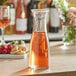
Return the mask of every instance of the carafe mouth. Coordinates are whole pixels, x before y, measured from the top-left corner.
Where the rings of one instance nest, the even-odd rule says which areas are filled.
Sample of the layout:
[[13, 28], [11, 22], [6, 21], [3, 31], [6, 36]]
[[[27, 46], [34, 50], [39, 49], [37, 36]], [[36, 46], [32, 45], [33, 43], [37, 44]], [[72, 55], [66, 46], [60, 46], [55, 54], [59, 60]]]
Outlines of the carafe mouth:
[[35, 12], [49, 12], [49, 9], [47, 8], [43, 9], [34, 9], [30, 10], [34, 13]]
[[46, 30], [47, 26], [46, 27], [47, 23], [47, 18], [49, 11], [48, 9], [32, 9], [31, 12], [32, 10], [33, 20], [33, 31], [36, 32], [47, 32], [47, 28]]

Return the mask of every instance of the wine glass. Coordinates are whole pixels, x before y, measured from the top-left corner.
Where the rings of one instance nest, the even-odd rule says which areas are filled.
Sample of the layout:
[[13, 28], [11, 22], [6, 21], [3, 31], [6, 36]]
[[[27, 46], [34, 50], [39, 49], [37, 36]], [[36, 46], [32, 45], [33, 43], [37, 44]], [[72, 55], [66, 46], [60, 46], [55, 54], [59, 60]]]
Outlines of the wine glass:
[[2, 37], [1, 44], [5, 44], [4, 37], [4, 29], [9, 25], [10, 21], [10, 7], [8, 6], [0, 6], [0, 27], [2, 31]]

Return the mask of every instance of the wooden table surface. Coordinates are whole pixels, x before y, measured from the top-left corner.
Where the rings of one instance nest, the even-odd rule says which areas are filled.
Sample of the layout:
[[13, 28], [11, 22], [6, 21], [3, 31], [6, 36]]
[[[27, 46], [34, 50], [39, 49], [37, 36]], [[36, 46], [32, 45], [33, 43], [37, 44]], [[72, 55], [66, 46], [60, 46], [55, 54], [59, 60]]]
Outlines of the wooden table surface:
[[59, 41], [60, 42], [50, 42], [50, 70], [38, 70], [34, 71], [34, 70], [31, 71], [28, 67], [28, 60], [29, 60], [28, 56], [24, 59], [0, 59], [0, 76], [16, 76], [34, 74], [41, 74], [39, 75], [41, 76], [41, 75], [46, 76], [46, 74], [49, 74], [47, 76], [76, 76], [76, 71], [75, 73], [76, 69], [76, 45], [69, 46], [67, 47], [63, 46], [63, 43]]

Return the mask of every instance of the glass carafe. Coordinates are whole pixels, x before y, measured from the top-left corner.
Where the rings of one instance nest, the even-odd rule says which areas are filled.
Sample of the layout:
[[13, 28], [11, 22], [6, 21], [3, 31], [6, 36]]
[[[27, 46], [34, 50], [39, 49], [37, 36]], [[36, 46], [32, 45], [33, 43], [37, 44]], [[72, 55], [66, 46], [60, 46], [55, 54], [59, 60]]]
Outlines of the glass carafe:
[[46, 19], [49, 11], [47, 10], [49, 9], [34, 9], [32, 10], [33, 18], [33, 30], [30, 44], [30, 48], [29, 61], [29, 67], [33, 69], [48, 69], [49, 67], [49, 58], [48, 51], [49, 47], [48, 43], [49, 43], [47, 35], [47, 30]]

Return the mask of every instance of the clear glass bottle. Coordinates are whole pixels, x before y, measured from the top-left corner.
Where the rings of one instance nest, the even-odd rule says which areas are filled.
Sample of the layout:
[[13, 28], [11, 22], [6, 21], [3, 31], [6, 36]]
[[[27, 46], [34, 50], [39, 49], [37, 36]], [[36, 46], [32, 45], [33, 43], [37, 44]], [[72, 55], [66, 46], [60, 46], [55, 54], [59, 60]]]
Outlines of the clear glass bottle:
[[58, 9], [53, 5], [53, 0], [51, 0], [50, 7], [50, 25], [49, 29], [51, 30], [48, 30], [52, 33], [58, 33], [59, 31], [60, 25], [60, 21]]
[[32, 28], [33, 22], [33, 17], [31, 13], [32, 13], [31, 10], [32, 9], [38, 9], [38, 6], [39, 0], [30, 0], [30, 2], [27, 7], [27, 15], [28, 19], [27, 24], [28, 26], [27, 27], [28, 33], [32, 33], [33, 27]]
[[30, 44], [30, 48], [29, 63], [29, 67], [33, 68], [34, 69], [48, 69], [49, 67], [49, 56], [48, 51], [49, 53], [49, 47], [48, 43], [49, 41], [48, 40], [47, 31], [47, 27], [46, 23], [47, 25], [46, 20], [47, 14], [49, 10], [47, 9], [34, 9], [32, 10], [33, 16], [33, 30]]
[[27, 6], [24, 1], [25, 0], [18, 0], [17, 2], [16, 15], [16, 19], [15, 32], [17, 34], [23, 34], [27, 33]]
[[13, 34], [14, 34], [15, 29], [14, 31], [15, 21], [15, 8], [13, 3], [11, 3], [10, 6], [10, 16], [11, 14], [10, 19], [11, 19], [10, 22], [10, 33]]

